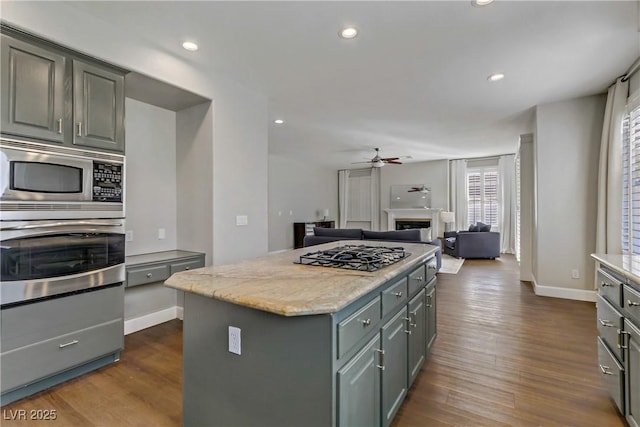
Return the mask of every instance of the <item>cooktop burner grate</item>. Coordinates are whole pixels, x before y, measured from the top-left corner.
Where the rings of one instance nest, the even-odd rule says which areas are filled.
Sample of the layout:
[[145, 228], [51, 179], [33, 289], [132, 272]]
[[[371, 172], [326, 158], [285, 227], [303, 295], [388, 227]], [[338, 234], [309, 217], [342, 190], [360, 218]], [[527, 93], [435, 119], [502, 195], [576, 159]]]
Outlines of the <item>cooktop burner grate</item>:
[[326, 250], [311, 252], [300, 256], [299, 264], [347, 269], [354, 270], [372, 272], [395, 263], [411, 255], [401, 247], [380, 247], [361, 245], [345, 245]]

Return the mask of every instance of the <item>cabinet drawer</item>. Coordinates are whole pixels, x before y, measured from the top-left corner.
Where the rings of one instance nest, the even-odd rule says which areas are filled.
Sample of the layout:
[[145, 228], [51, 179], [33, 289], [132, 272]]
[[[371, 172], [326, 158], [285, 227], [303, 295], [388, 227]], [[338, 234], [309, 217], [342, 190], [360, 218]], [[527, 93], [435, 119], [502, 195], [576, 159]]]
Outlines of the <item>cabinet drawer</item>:
[[124, 310], [124, 286], [117, 286], [38, 302], [5, 309], [0, 312], [1, 319], [0, 350], [4, 352], [99, 324], [122, 318]]
[[169, 276], [169, 266], [165, 264], [147, 267], [143, 267], [138, 269], [127, 269], [127, 287], [129, 287], [166, 280]]
[[598, 350], [599, 368], [606, 382], [609, 394], [615, 402], [621, 413], [624, 413], [624, 368], [618, 362], [615, 357], [600, 338], [597, 338], [598, 346]]
[[339, 323], [337, 327], [338, 357], [342, 357], [350, 348], [373, 329], [377, 327], [377, 324], [380, 320], [380, 297], [377, 297], [362, 308], [346, 319]]
[[426, 280], [425, 267], [426, 266], [422, 265], [411, 272], [408, 277], [409, 295], [413, 295], [426, 285], [427, 281]]
[[52, 375], [122, 349], [123, 345], [123, 318], [73, 332], [23, 347], [3, 352], [0, 356], [0, 369], [2, 378], [1, 391], [5, 392]]
[[435, 277], [437, 270], [437, 261], [435, 257], [432, 257], [426, 264], [426, 283], [430, 282], [433, 277]]
[[599, 294], [601, 295], [611, 303], [615, 306], [622, 307], [621, 301], [622, 289], [622, 285], [621, 281], [615, 278], [604, 271], [600, 268], [597, 275], [598, 279], [598, 286]]
[[175, 273], [183, 271], [188, 270], [204, 267], [204, 259], [198, 259], [196, 260], [192, 260], [184, 261], [176, 263], [172, 263], [170, 267], [170, 275], [173, 275]]
[[400, 280], [386, 289], [381, 293], [382, 305], [382, 317], [392, 312], [397, 307], [405, 303], [407, 299], [407, 278], [405, 277]]
[[619, 332], [623, 327], [624, 317], [610, 304], [601, 296], [597, 295], [597, 325], [600, 337], [607, 345], [617, 357], [619, 361], [623, 359], [622, 353], [622, 349], [618, 347]]
[[634, 289], [627, 285], [623, 285], [623, 307], [626, 312], [635, 322], [640, 323], [640, 292]]

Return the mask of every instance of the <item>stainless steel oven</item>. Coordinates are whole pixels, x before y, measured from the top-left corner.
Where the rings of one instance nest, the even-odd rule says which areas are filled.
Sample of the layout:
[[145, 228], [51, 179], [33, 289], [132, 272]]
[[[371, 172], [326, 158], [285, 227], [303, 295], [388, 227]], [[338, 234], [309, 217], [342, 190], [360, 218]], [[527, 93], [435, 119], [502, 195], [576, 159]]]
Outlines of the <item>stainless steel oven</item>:
[[81, 218], [124, 218], [124, 156], [8, 139], [1, 139], [0, 144], [0, 220], [64, 219]]
[[3, 308], [36, 301], [45, 298], [64, 295], [96, 289], [100, 287], [121, 284], [125, 279], [125, 240], [124, 219], [89, 219], [83, 220], [13, 221], [0, 221], [0, 304]]

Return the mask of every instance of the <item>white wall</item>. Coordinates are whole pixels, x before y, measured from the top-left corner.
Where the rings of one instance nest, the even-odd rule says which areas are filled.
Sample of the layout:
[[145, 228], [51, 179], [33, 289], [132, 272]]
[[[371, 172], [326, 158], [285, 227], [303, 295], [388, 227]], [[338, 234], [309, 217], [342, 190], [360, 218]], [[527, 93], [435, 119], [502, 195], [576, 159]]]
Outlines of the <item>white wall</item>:
[[[53, 41], [111, 63], [155, 78], [213, 100], [216, 114], [212, 121], [213, 157], [209, 166], [212, 170], [213, 212], [211, 216], [199, 218], [201, 229], [208, 230], [213, 222], [213, 263], [220, 263], [266, 254], [268, 247], [267, 171], [268, 125], [266, 96], [249, 90], [210, 69], [199, 68], [198, 63], [190, 61], [187, 54], [184, 58], [175, 55], [141, 35], [122, 32], [117, 25], [87, 15], [68, 2], [2, 2], [2, 17], [6, 22]], [[241, 228], [235, 226], [235, 217], [239, 214], [249, 215], [249, 224]]]
[[532, 281], [533, 277], [533, 227], [534, 221], [533, 216], [535, 209], [535, 201], [534, 184], [535, 180], [534, 159], [534, 139], [532, 134], [524, 134], [520, 136], [519, 150], [520, 164], [520, 269], [520, 280], [527, 281]]
[[[127, 98], [125, 103], [126, 113], [126, 193], [125, 197], [126, 211], [126, 229], [133, 232], [134, 240], [126, 244], [126, 255], [132, 255], [176, 249], [177, 242], [176, 231], [177, 223], [176, 208], [176, 116], [174, 112]], [[158, 239], [158, 231], [161, 227], [165, 230], [166, 239]]]
[[337, 222], [338, 206], [338, 174], [336, 170], [323, 168], [275, 155], [269, 155], [269, 180], [268, 184], [269, 198], [269, 251], [293, 248], [293, 223], [311, 221], [322, 219], [320, 209], [328, 208], [330, 213], [329, 218]]
[[[594, 262], [589, 258], [595, 247], [598, 163], [600, 142], [606, 98], [603, 94], [538, 106], [536, 139], [535, 143], [537, 168], [537, 222], [535, 255], [537, 259], [534, 272], [535, 293], [579, 299], [593, 299]], [[581, 279], [571, 279], [571, 269], [578, 269]]]
[[[433, 161], [410, 163], [403, 164], [402, 166], [388, 165], [382, 168], [381, 175], [381, 191], [380, 200], [381, 204], [380, 225], [381, 230], [387, 230], [387, 215], [384, 210], [389, 208], [390, 204], [390, 194], [392, 185], [400, 185], [425, 184], [431, 188], [431, 208], [437, 208], [448, 209], [448, 198], [449, 190], [448, 177], [449, 171], [448, 160]], [[444, 225], [440, 224], [439, 229], [444, 231]]]

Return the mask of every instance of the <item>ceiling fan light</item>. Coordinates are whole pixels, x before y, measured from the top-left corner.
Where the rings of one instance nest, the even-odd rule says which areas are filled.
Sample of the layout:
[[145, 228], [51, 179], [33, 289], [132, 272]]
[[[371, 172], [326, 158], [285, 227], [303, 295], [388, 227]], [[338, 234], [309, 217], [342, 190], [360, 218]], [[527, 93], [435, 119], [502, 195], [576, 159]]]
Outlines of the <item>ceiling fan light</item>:
[[381, 160], [376, 160], [378, 161], [372, 162], [372, 166], [376, 168], [380, 168], [384, 166], [385, 164], [385, 162]]

